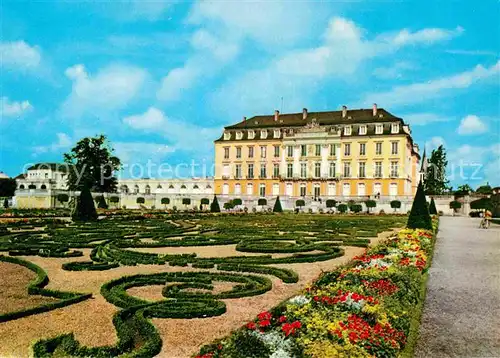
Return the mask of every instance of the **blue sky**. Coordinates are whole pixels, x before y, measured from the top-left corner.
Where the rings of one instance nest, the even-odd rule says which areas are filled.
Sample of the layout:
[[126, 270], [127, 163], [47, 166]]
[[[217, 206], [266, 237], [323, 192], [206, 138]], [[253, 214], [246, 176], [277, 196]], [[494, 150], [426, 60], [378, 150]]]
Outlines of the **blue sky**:
[[[102, 133], [107, 134], [119, 156], [128, 164], [148, 162], [175, 164], [194, 161], [210, 165], [213, 160], [213, 140], [219, 136], [223, 126], [257, 114], [270, 114], [276, 109], [297, 113], [305, 106], [311, 111], [339, 109], [344, 103], [350, 108], [369, 108], [374, 102], [410, 123], [414, 137], [421, 148], [431, 149], [443, 142], [448, 152], [451, 181], [454, 186], [467, 182], [474, 187], [487, 181], [500, 186], [500, 32], [498, 26], [500, 7], [498, 1], [356, 1], [326, 2], [300, 1], [236, 2], [139, 1], [105, 2], [65, 1], [25, 2], [4, 0], [1, 5], [0, 170], [12, 176], [19, 174], [26, 163], [61, 160], [62, 156], [80, 137]], [[465, 164], [463, 176], [457, 167]]]

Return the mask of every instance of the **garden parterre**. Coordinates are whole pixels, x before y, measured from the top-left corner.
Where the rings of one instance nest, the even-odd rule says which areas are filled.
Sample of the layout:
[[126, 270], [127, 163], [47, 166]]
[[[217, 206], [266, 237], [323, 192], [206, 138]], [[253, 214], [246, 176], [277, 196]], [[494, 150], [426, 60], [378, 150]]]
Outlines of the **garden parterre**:
[[[348, 357], [394, 357], [407, 354], [412, 350], [420, 317], [430, 256], [433, 250], [434, 231], [405, 229], [389, 240], [366, 251], [363, 255], [355, 257], [349, 264], [322, 275], [301, 294], [291, 298], [271, 310], [260, 313], [254, 321], [249, 322], [230, 336], [203, 347], [196, 358], [237, 357]], [[437, 220], [433, 224], [437, 230]]]
[[[268, 276], [273, 276], [287, 283], [298, 282], [297, 272], [281, 266], [291, 263], [299, 264], [328, 260], [342, 256], [345, 246], [367, 246], [369, 238], [403, 224], [405, 217], [378, 217], [348, 216], [341, 218], [324, 215], [241, 215], [219, 216], [194, 214], [190, 215], [170, 215], [148, 214], [109, 217], [97, 223], [75, 225], [59, 219], [43, 219], [27, 220], [9, 224], [8, 229], [0, 232], [0, 250], [13, 255], [69, 258], [82, 255], [81, 249], [91, 249], [90, 261], [65, 262], [63, 269], [75, 271], [110, 270], [120, 266], [153, 265], [188, 267], [200, 271], [125, 276], [104, 284], [100, 291], [106, 300], [120, 309], [114, 316], [113, 321], [118, 337], [118, 344], [96, 348], [81, 346], [70, 333], [40, 341], [34, 347], [34, 355], [41, 356], [59, 353], [77, 356], [106, 356], [126, 353], [135, 356], [151, 356], [158, 353], [163, 342], [150, 318], [183, 318], [206, 317], [224, 314], [226, 305], [221, 300], [259, 295], [272, 289], [272, 283]], [[188, 253], [191, 246], [235, 245], [237, 251], [251, 255], [223, 257], [200, 257], [194, 253], [170, 254], [146, 253], [133, 250], [139, 248], [185, 247]], [[163, 284], [163, 300], [153, 302], [128, 295], [127, 288]], [[211, 292], [216, 282], [234, 283], [219, 292]]]

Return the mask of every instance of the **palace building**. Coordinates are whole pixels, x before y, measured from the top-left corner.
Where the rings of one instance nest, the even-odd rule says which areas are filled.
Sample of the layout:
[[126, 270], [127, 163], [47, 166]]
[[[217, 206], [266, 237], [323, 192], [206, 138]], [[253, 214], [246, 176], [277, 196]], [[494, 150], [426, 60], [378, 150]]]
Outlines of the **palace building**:
[[373, 108], [349, 110], [344, 105], [341, 111], [309, 112], [304, 108], [302, 113], [280, 114], [278, 110], [272, 115], [255, 116], [224, 128], [222, 136], [215, 141], [215, 193], [224, 196], [259, 197], [274, 196], [328, 198], [399, 196], [410, 196], [415, 193], [419, 178], [418, 169], [420, 157], [417, 146], [412, 139], [409, 125], [399, 118], [374, 104]]

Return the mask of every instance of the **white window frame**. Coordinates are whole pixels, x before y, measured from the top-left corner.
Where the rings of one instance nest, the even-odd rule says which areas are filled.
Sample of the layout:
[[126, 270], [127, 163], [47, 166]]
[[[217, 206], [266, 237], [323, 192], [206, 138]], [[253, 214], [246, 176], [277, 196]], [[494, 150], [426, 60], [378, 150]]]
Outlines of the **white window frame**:
[[268, 134], [267, 130], [263, 129], [265, 130], [261, 130], [261, 139], [266, 139]]
[[255, 131], [253, 130], [249, 130], [248, 133], [248, 139], [254, 139], [255, 137]]
[[391, 133], [394, 134], [399, 133], [399, 123], [395, 123], [391, 124]]
[[359, 127], [359, 135], [366, 135], [367, 133], [367, 126], [365, 125], [363, 125]]
[[274, 138], [280, 138], [281, 132], [279, 129], [274, 129], [274, 133], [273, 134]]
[[224, 140], [230, 140], [231, 138], [231, 133], [229, 132], [224, 132]]
[[375, 127], [375, 134], [383, 134], [383, 125], [381, 124], [377, 124]]
[[352, 134], [352, 127], [350, 126], [345, 126], [344, 129], [344, 135], [346, 135], [347, 136]]
[[241, 140], [243, 137], [243, 133], [241, 131], [237, 131], [239, 132], [236, 132], [236, 140]]

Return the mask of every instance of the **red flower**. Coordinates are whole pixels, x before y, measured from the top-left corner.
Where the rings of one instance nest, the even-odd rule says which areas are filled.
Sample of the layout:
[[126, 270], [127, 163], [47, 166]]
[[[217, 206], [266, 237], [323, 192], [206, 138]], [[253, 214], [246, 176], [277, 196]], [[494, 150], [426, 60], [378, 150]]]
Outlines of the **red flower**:
[[278, 322], [281, 323], [285, 322], [287, 319], [287, 317], [283, 315], [279, 317]]
[[270, 313], [266, 311], [263, 312], [262, 312], [257, 316], [259, 320], [271, 320], [272, 316], [271, 313]]
[[271, 325], [271, 324], [270, 320], [266, 319], [266, 320], [259, 321], [259, 326], [262, 327], [267, 327]]
[[218, 350], [222, 350], [223, 348], [223, 347], [220, 343], [217, 347]]
[[301, 322], [299, 321], [295, 321], [292, 323], [292, 327], [296, 328], [297, 329], [301, 328]]
[[246, 324], [246, 328], [250, 329], [251, 330], [255, 330], [256, 328], [256, 324], [254, 322], [250, 322]]

